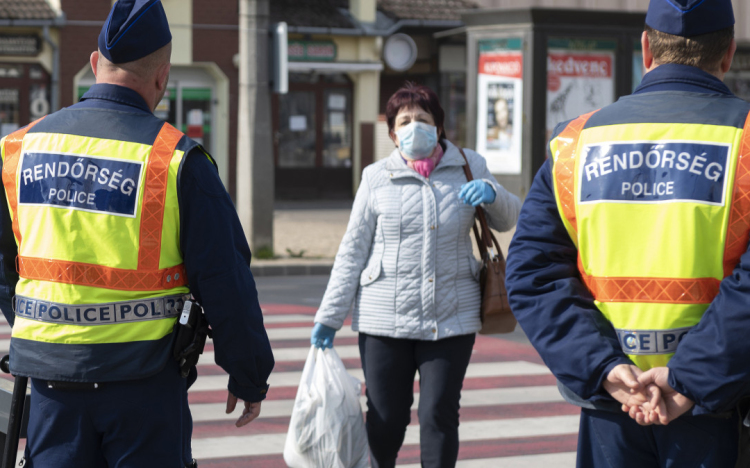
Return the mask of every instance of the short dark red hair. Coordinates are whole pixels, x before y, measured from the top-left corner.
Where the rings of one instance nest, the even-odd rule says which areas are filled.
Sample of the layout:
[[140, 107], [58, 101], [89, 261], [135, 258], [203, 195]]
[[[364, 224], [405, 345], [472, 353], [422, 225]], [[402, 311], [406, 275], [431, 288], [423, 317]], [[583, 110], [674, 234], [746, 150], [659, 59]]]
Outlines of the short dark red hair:
[[444, 111], [440, 104], [437, 94], [427, 86], [417, 84], [410, 82], [406, 82], [405, 85], [393, 94], [388, 101], [386, 107], [386, 117], [389, 133], [389, 135], [393, 134], [396, 116], [403, 109], [408, 109], [414, 107], [419, 107], [431, 114], [438, 130], [438, 139], [445, 139], [444, 122]]

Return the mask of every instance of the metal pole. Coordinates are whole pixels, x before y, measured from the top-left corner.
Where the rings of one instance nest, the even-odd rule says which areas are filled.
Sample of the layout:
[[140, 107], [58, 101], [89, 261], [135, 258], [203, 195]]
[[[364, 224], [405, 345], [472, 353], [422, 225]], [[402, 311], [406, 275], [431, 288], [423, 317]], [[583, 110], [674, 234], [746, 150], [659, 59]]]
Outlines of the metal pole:
[[239, 216], [250, 246], [256, 256], [261, 251], [272, 252], [273, 244], [274, 160], [273, 154], [270, 103], [268, 46], [269, 0], [240, 0], [240, 45], [238, 138], [236, 184], [236, 203]]
[[16, 376], [13, 393], [4, 450], [3, 457], [2, 468], [12, 468], [16, 463], [20, 434], [21, 425], [23, 420], [23, 414], [28, 378], [24, 377]]
[[53, 69], [52, 74], [50, 95], [51, 105], [50, 113], [55, 112], [59, 109], [59, 96], [60, 92], [59, 88], [60, 74], [60, 53], [59, 48], [52, 39], [50, 35], [49, 26], [44, 26], [43, 33], [44, 40], [49, 44], [53, 52]]

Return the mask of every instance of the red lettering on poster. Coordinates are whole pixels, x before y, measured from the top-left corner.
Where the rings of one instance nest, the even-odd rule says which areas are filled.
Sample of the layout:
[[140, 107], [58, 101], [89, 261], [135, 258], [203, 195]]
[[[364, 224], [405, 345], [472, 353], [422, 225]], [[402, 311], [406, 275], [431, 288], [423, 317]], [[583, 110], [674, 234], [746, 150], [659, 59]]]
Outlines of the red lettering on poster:
[[479, 61], [479, 73], [488, 75], [501, 76], [520, 79], [523, 75], [523, 56], [519, 53], [510, 54], [506, 53], [498, 54], [486, 54], [480, 54]]
[[585, 55], [561, 53], [550, 53], [548, 56], [548, 75], [579, 77], [612, 78], [612, 55]]

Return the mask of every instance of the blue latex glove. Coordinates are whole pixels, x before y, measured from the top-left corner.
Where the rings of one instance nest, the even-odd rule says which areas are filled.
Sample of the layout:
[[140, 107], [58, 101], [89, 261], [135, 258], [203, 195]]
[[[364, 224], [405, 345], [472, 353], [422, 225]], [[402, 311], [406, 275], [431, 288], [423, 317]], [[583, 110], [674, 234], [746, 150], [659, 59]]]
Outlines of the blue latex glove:
[[474, 180], [462, 185], [458, 197], [466, 204], [470, 204], [475, 207], [483, 203], [489, 204], [494, 202], [496, 195], [495, 191], [487, 182], [480, 180]]
[[312, 333], [311, 338], [311, 344], [317, 348], [324, 349], [333, 347], [333, 341], [336, 331], [336, 330], [323, 324], [319, 323], [315, 323]]

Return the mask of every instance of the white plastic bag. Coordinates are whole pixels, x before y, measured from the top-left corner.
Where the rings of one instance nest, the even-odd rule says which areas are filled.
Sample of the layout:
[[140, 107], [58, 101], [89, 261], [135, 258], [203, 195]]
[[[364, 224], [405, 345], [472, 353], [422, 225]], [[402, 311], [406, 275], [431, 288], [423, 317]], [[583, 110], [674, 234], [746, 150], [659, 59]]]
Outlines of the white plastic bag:
[[306, 361], [295, 401], [283, 454], [286, 464], [293, 468], [369, 468], [369, 450], [360, 402], [361, 382], [347, 373], [342, 361], [334, 349], [320, 350], [312, 346]]

